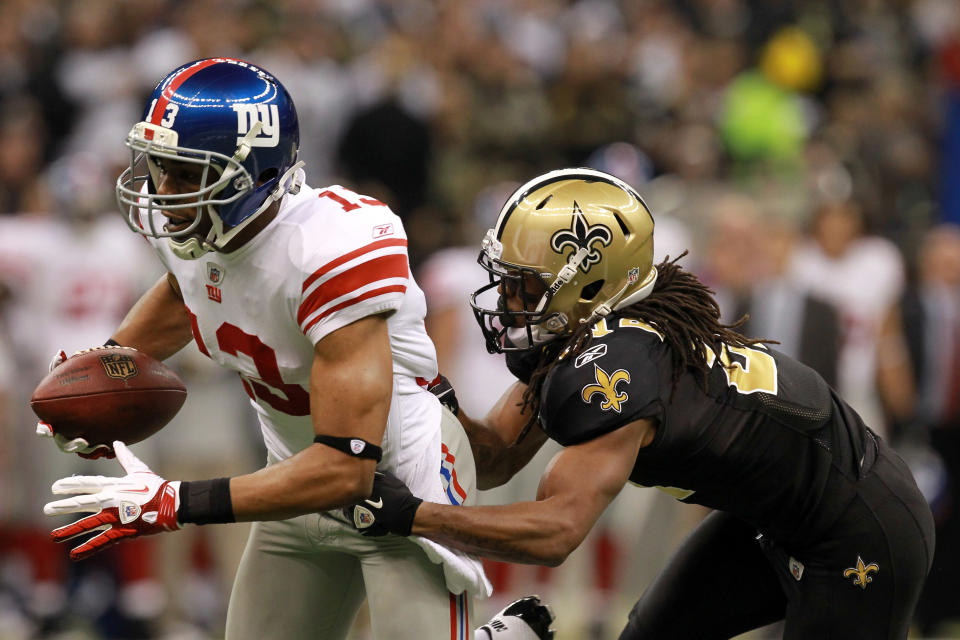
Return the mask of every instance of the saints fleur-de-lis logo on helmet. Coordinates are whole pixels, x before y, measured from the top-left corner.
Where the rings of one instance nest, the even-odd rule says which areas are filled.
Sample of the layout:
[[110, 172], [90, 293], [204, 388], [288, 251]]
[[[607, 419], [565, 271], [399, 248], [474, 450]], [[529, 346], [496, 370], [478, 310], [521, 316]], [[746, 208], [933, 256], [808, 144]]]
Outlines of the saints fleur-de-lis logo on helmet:
[[855, 568], [849, 568], [843, 571], [844, 578], [854, 578], [853, 585], [858, 586], [865, 590], [868, 583], [872, 582], [874, 578], [870, 577], [870, 573], [879, 573], [879, 566], [875, 563], [871, 563], [864, 565], [862, 558], [858, 556]]
[[617, 391], [617, 385], [622, 382], [629, 383], [631, 378], [629, 372], [623, 369], [618, 369], [611, 375], [595, 364], [595, 372], [596, 382], [584, 386], [581, 393], [582, 400], [589, 404], [595, 394], [601, 394], [603, 398], [600, 408], [604, 411], [612, 410], [620, 414], [622, 406], [628, 399], [628, 393]]
[[558, 231], [551, 237], [550, 245], [553, 250], [562, 255], [568, 246], [574, 254], [582, 248], [591, 249], [579, 266], [584, 273], [588, 272], [593, 264], [599, 263], [602, 258], [597, 243], [604, 247], [610, 245], [612, 241], [612, 234], [609, 228], [601, 224], [591, 226], [587, 221], [576, 200], [573, 205], [573, 216], [571, 228]]

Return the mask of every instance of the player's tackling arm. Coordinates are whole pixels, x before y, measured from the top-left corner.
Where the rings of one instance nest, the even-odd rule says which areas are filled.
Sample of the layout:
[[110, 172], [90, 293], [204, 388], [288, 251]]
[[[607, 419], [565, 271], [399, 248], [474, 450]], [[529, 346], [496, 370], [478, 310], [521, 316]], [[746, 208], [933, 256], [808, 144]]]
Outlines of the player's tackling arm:
[[[385, 316], [379, 315], [366, 317], [333, 332], [317, 343], [311, 372], [310, 403], [315, 433], [348, 438], [359, 438], [380, 447], [386, 425], [392, 393], [392, 358]], [[252, 474], [231, 478], [230, 487], [234, 515], [237, 521], [280, 519], [311, 512], [326, 510], [354, 502], [371, 495], [376, 460], [352, 456], [324, 444], [313, 444], [290, 458]]]
[[416, 512], [411, 533], [472, 553], [506, 561], [558, 565], [581, 543], [603, 511], [628, 480], [640, 447], [651, 442], [655, 430], [654, 423], [648, 420], [638, 420], [612, 432], [582, 444], [569, 447], [558, 453], [542, 477], [536, 501], [497, 506], [461, 507], [423, 502]]
[[162, 361], [175, 354], [192, 340], [191, 321], [179, 291], [179, 286], [172, 274], [167, 273], [160, 278], [132, 307], [112, 337], [119, 345], [133, 347]]
[[547, 439], [546, 435], [536, 424], [517, 442], [518, 437], [530, 419], [530, 411], [521, 411], [522, 397], [527, 386], [518, 381], [507, 390], [498, 402], [482, 420], [473, 420], [460, 409], [458, 417], [468, 436], [476, 464], [478, 489], [485, 490], [499, 486], [510, 480], [539, 450]]

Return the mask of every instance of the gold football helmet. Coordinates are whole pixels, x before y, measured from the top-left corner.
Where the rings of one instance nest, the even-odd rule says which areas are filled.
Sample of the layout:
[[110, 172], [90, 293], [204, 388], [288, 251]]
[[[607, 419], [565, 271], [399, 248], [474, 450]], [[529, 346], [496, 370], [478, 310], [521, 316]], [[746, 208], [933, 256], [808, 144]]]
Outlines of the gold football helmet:
[[[654, 286], [658, 272], [653, 265], [653, 217], [637, 191], [612, 175], [586, 168], [556, 170], [539, 176], [517, 189], [503, 206], [494, 228], [487, 231], [478, 261], [490, 275], [490, 282], [472, 294], [470, 301], [491, 353], [531, 349], [558, 336], [571, 334], [580, 324], [591, 322], [648, 296]], [[526, 304], [522, 311], [509, 310], [504, 299], [504, 292], [517, 293]]]

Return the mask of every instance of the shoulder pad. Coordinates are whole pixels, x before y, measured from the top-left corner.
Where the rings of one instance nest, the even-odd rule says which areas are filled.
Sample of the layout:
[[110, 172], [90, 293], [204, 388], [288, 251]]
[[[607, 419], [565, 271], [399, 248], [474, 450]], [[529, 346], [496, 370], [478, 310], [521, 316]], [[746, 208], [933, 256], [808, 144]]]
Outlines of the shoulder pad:
[[669, 369], [664, 373], [661, 361], [669, 356], [666, 348], [656, 335], [649, 332], [621, 329], [594, 340], [588, 348], [576, 356], [558, 363], [548, 376], [543, 386], [540, 421], [546, 433], [560, 444], [566, 446], [589, 440], [614, 430], [638, 418], [657, 416], [661, 413], [663, 392], [669, 393]]

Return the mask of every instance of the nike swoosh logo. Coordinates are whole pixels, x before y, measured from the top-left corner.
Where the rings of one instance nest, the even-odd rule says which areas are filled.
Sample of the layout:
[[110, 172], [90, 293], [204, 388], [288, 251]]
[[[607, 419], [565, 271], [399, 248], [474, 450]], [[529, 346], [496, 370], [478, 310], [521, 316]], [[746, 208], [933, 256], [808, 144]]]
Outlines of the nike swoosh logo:
[[122, 489], [123, 492], [136, 493], [146, 493], [150, 491], [149, 487], [145, 485], [144, 484], [143, 488], [133, 489]]
[[365, 500], [368, 504], [370, 504], [373, 508], [380, 509], [383, 507], [383, 502], [382, 497], [375, 502], [369, 499]]

